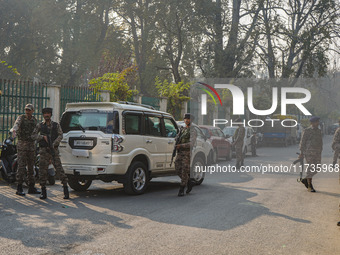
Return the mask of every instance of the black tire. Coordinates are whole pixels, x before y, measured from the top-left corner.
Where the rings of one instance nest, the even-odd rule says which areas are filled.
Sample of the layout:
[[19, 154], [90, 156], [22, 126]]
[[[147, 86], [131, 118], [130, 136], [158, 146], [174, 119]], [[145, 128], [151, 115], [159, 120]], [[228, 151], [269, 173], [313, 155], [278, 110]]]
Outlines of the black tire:
[[6, 181], [9, 182], [10, 180], [7, 175], [6, 175], [4, 171], [6, 170], [2, 167], [0, 169], [2, 178]]
[[218, 162], [218, 152], [216, 148], [213, 152], [212, 156], [213, 158], [212, 163], [214, 164]]
[[214, 151], [212, 150], [210, 150], [208, 157], [208, 164], [210, 165], [215, 163], [214, 160]]
[[148, 185], [149, 181], [148, 172], [147, 168], [144, 163], [139, 161], [134, 161], [136, 162], [132, 162], [130, 166], [126, 175], [126, 181], [124, 184], [124, 190], [127, 194], [132, 195], [140, 195], [144, 193]]
[[71, 188], [76, 191], [85, 191], [89, 188], [92, 183], [92, 180], [89, 180], [83, 179], [80, 177], [76, 177], [72, 175], [68, 175], [68, 183]]
[[48, 175], [48, 181], [50, 185], [54, 185], [55, 184], [55, 180], [54, 176]]
[[202, 170], [204, 166], [205, 165], [204, 160], [199, 157], [196, 157], [193, 162], [192, 167], [193, 168], [192, 170], [193, 176], [190, 176], [190, 177], [194, 182], [196, 185], [200, 185], [204, 180], [205, 174], [205, 172], [199, 172], [199, 173], [195, 171], [196, 166], [199, 166]]
[[230, 146], [230, 150], [229, 153], [226, 157], [227, 162], [228, 161], [232, 160], [232, 149]]
[[252, 145], [252, 146], [251, 150], [252, 148], [251, 153], [252, 151], [252, 156], [256, 156], [256, 149], [257, 151], [256, 145]]

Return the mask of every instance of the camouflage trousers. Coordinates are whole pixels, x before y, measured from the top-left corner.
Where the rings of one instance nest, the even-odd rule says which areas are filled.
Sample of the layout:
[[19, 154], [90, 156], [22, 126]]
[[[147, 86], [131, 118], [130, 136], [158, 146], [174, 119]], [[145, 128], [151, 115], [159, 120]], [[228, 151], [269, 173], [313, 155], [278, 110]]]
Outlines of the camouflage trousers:
[[181, 186], [186, 186], [188, 182], [190, 174], [190, 152], [189, 150], [187, 151], [181, 151], [177, 153], [177, 156], [175, 162], [175, 167], [177, 175], [180, 177], [181, 181]]
[[18, 161], [18, 168], [16, 178], [18, 182], [20, 185], [24, 182], [24, 178], [27, 171], [27, 178], [29, 187], [30, 186], [35, 185], [34, 168], [35, 161], [36, 157], [36, 152], [31, 150], [24, 150], [18, 149], [17, 153]]
[[244, 157], [242, 149], [243, 147], [243, 143], [241, 144], [237, 144], [235, 145], [236, 159], [236, 167], [239, 167], [243, 165], [244, 163]]
[[60, 175], [60, 180], [63, 185], [67, 184], [68, 181], [62, 166], [60, 158], [58, 149], [55, 149], [55, 155], [53, 156], [52, 157], [51, 153], [48, 148], [40, 148], [40, 157], [39, 168], [40, 184], [42, 187], [46, 186], [47, 181], [48, 177], [48, 167], [51, 161], [56, 171], [56, 173]]
[[306, 169], [307, 174], [306, 178], [313, 178], [314, 175], [317, 174], [318, 170], [318, 168], [321, 168], [321, 152], [307, 152], [305, 156], [306, 162], [308, 165], [307, 171]]

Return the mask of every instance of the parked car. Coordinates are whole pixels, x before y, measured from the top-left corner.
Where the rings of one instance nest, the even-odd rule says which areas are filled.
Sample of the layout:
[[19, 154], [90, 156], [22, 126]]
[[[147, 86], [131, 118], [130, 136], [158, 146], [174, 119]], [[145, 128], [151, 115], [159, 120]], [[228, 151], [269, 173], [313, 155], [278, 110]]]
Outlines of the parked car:
[[[257, 140], [256, 136], [256, 132], [250, 127], [245, 127], [245, 134], [243, 146], [243, 152], [245, 156], [249, 151], [254, 157], [256, 154]], [[231, 143], [233, 142], [233, 135], [234, 135], [237, 128], [238, 127], [226, 127], [223, 129], [223, 133], [224, 133], [226, 137], [230, 137], [228, 138]], [[232, 146], [233, 156], [236, 155], [235, 148], [236, 147]]]
[[[170, 165], [176, 136], [179, 129], [173, 117], [168, 113], [159, 111], [140, 105], [133, 105], [126, 103], [98, 102], [90, 102], [86, 103], [70, 103], [66, 105], [66, 109], [61, 118], [61, 125], [64, 135], [59, 147], [62, 163], [69, 180], [69, 184], [72, 189], [83, 192], [89, 188], [93, 180], [101, 180], [105, 182], [116, 181], [123, 184], [125, 192], [129, 194], [142, 194], [146, 189], [151, 178], [163, 176], [176, 175], [174, 164]], [[203, 166], [207, 163], [208, 153], [204, 139], [198, 139], [197, 145], [192, 152], [191, 167]], [[204, 172], [198, 170], [193, 177], [197, 185], [204, 181]]]
[[230, 141], [225, 135], [219, 127], [209, 126], [205, 125], [201, 125], [200, 127], [203, 131], [205, 134], [207, 138], [211, 143], [213, 147], [214, 151], [213, 162], [211, 163], [216, 163], [219, 158], [223, 158], [229, 161], [230, 160], [232, 159], [232, 152], [231, 143]]

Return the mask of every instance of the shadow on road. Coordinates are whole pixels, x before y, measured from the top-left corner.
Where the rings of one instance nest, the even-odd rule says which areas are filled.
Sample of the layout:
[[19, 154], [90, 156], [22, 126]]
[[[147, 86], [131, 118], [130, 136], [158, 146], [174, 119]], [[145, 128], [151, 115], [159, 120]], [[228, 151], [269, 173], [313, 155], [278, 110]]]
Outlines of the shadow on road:
[[[261, 204], [249, 200], [258, 194], [229, 186], [228, 183], [247, 182], [253, 178], [249, 175], [243, 174], [213, 183], [208, 182], [199, 186], [195, 186], [191, 194], [181, 197], [177, 197], [179, 182], [169, 181], [152, 181], [146, 193], [140, 196], [127, 196], [120, 185], [95, 186], [85, 192], [79, 192], [71, 191], [71, 201], [66, 201], [62, 199], [61, 185], [48, 189], [49, 196], [46, 201], [39, 200], [38, 195], [28, 195], [21, 197], [15, 195], [15, 186], [9, 187], [0, 183], [0, 207], [1, 215], [0, 224], [1, 228], [0, 235], [2, 237], [21, 241], [26, 247], [41, 247], [54, 250], [58, 247], [62, 247], [71, 243], [88, 241], [107, 227], [129, 229], [134, 227], [124, 223], [131, 216], [137, 216], [146, 218], [152, 221], [168, 224], [213, 230], [224, 231], [244, 225], [257, 218], [265, 215], [275, 217], [279, 217], [301, 223], [310, 223], [310, 221], [273, 212]], [[22, 229], [20, 234], [12, 229]], [[68, 236], [72, 236], [72, 242], [68, 242]], [[84, 231], [84, 226], [88, 226], [88, 231]], [[10, 221], [10, 225], [5, 223]]]

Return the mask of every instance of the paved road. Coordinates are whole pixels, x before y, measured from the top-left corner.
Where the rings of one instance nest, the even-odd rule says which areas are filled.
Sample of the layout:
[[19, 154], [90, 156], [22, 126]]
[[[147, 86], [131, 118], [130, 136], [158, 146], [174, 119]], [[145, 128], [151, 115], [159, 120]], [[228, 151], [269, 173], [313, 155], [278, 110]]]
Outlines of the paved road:
[[[15, 187], [0, 181], [0, 254], [125, 254], [309, 254], [340, 254], [340, 228], [335, 225], [340, 219], [338, 209], [340, 193], [337, 173], [318, 174], [313, 182], [318, 193], [308, 193], [304, 186], [296, 181], [299, 173], [273, 173], [269, 174], [239, 173], [216, 173], [207, 175], [203, 185], [194, 188], [192, 194], [181, 198], [177, 197], [179, 181], [175, 176], [153, 180], [146, 194], [139, 196], [128, 196], [124, 194], [121, 185], [97, 182], [85, 193], [71, 191], [71, 201], [62, 200], [62, 188], [60, 184], [48, 188], [49, 200], [41, 201], [37, 195], [26, 195], [25, 199], [15, 195]], [[247, 166], [275, 164], [288, 164], [296, 158], [297, 145], [285, 148], [269, 147], [258, 149], [258, 157], [246, 157]], [[324, 143], [323, 163], [330, 163], [332, 155], [330, 148], [331, 136], [325, 136]], [[229, 162], [218, 162], [222, 166]]]

